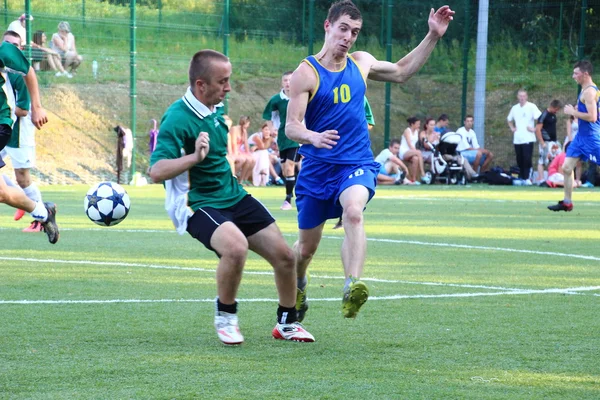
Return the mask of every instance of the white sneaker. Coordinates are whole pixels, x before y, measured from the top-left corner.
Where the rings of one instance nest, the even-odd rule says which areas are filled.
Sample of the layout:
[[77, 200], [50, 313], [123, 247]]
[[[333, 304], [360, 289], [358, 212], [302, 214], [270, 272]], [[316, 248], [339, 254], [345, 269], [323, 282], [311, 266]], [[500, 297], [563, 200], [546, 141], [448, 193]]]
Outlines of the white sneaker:
[[531, 180], [529, 179], [523, 181], [523, 186], [531, 186], [533, 185]]
[[55, 76], [58, 77], [64, 76], [63, 75], [63, 73], [59, 71], [57, 72], [56, 72]]
[[66, 71], [65, 71], [64, 75], [68, 78], [70, 79], [73, 78], [73, 75], [70, 73]]
[[272, 332], [273, 338], [283, 340], [287, 340], [299, 342], [314, 342], [315, 340], [313, 336], [307, 331], [304, 328], [299, 322], [295, 322], [290, 324], [283, 324], [277, 323]]
[[219, 338], [222, 342], [227, 345], [238, 345], [243, 343], [244, 339], [239, 329], [238, 322], [238, 318], [236, 314], [232, 314], [220, 311], [219, 310], [215, 316], [214, 324]]

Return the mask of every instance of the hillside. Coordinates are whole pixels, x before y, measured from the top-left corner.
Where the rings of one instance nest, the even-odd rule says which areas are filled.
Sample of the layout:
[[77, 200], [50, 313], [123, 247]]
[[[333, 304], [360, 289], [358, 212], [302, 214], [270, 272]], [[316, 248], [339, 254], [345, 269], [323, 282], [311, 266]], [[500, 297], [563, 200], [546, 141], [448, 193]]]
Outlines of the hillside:
[[[117, 124], [130, 126], [128, 85], [114, 83], [100, 84], [59, 84], [43, 88], [43, 102], [49, 113], [49, 122], [37, 135], [37, 170], [33, 171], [34, 179], [41, 183], [54, 184], [91, 183], [106, 179], [116, 180], [115, 154], [116, 150], [116, 135], [113, 129]], [[391, 138], [399, 137], [405, 127], [405, 119], [409, 116], [415, 114], [421, 117], [431, 115], [435, 117], [444, 112], [450, 115], [452, 128], [458, 128], [460, 116], [460, 94], [454, 93], [456, 85], [434, 82], [426, 77], [415, 77], [404, 85], [394, 85], [392, 95]], [[138, 82], [137, 171], [144, 173], [148, 167], [147, 134], [152, 117], [159, 120], [166, 107], [184, 93], [186, 86]], [[505, 119], [510, 107], [515, 101], [514, 93], [518, 86], [507, 85], [487, 90], [486, 144], [496, 155], [498, 164], [506, 167], [514, 163], [512, 137], [506, 125]], [[250, 115], [253, 122], [252, 128], [256, 129], [261, 120], [262, 109], [270, 96], [277, 92], [279, 85], [279, 78], [262, 77], [233, 82], [229, 100], [229, 113], [235, 121], [242, 115]], [[383, 83], [372, 82], [367, 93], [376, 117], [376, 127], [372, 133], [373, 150], [378, 153], [383, 147], [385, 93]], [[561, 86], [548, 82], [546, 87], [530, 90], [530, 99], [542, 109], [554, 97], [567, 101], [574, 97], [576, 88]], [[559, 117], [559, 138], [564, 136], [564, 116]]]

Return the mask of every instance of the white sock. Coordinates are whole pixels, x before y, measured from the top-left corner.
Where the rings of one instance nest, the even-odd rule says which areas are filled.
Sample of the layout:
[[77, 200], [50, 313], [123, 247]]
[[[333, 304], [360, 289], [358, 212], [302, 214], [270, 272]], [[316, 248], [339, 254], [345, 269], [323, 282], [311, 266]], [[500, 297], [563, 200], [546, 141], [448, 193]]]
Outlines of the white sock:
[[9, 187], [19, 187], [6, 175], [2, 175], [3, 178], [6, 183]]
[[36, 202], [42, 202], [42, 197], [41, 193], [39, 189], [35, 183], [31, 183], [30, 186], [27, 187], [23, 189], [27, 197]]
[[37, 221], [44, 222], [47, 220], [48, 216], [48, 212], [43, 202], [37, 200], [35, 208], [30, 214]]

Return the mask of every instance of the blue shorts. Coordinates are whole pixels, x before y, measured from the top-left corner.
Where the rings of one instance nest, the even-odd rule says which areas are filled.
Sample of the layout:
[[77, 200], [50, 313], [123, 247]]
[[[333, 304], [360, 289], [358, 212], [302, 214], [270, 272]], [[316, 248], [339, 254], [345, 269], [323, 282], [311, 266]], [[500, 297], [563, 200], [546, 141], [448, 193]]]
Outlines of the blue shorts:
[[369, 192], [369, 200], [374, 196], [377, 180], [377, 176], [380, 170], [380, 164], [375, 161], [357, 165], [345, 165], [325, 163], [310, 159], [305, 157], [297, 181], [295, 189], [296, 195], [296, 204], [298, 211], [298, 223], [299, 229], [312, 229], [322, 224], [328, 219], [342, 217], [343, 209], [339, 201], [339, 197], [344, 190], [351, 186], [358, 185], [366, 187]]
[[582, 135], [580, 131], [570, 143], [565, 156], [572, 158], [579, 158], [585, 161], [590, 161], [596, 164], [600, 163], [600, 136], [596, 135]]
[[392, 173], [388, 173], [386, 169], [385, 165], [381, 165], [379, 172], [379, 174], [385, 175], [388, 176], [394, 176], [397, 174]]
[[[471, 165], [475, 162], [478, 151], [479, 150], [465, 150], [460, 152], [461, 156], [463, 156]], [[480, 160], [480, 165], [483, 165], [485, 161], [487, 155], [483, 154]]]

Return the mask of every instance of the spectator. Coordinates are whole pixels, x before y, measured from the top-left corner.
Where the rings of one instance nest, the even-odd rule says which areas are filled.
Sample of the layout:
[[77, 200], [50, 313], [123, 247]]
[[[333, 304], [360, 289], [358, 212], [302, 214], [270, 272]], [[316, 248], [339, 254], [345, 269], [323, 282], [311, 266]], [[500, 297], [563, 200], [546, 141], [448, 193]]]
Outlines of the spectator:
[[58, 24], [58, 32], [53, 34], [51, 44], [51, 48], [59, 54], [60, 54], [64, 68], [70, 68], [70, 72], [72, 75], [83, 60], [82, 56], [78, 54], [76, 47], [75, 38], [71, 32], [70, 23], [63, 21]]
[[250, 184], [249, 180], [252, 174], [255, 162], [249, 148], [247, 131], [251, 122], [249, 116], [242, 116], [239, 120], [239, 124], [231, 128], [229, 132], [232, 145], [233, 156], [235, 160], [236, 172], [239, 183], [247, 186]]
[[[12, 31], [16, 33], [20, 36], [21, 42], [21, 46], [25, 47], [27, 38], [26, 35], [26, 15], [22, 14], [17, 20], [11, 22], [8, 27], [6, 31]], [[33, 16], [29, 15], [29, 21], [33, 21]]]
[[487, 171], [494, 157], [493, 153], [486, 149], [480, 147], [478, 143], [476, 134], [472, 128], [474, 123], [474, 119], [472, 115], [466, 115], [464, 122], [464, 126], [460, 128], [455, 132], [461, 136], [462, 140], [457, 147], [457, 151], [469, 162], [475, 172], [480, 173]]
[[422, 177], [425, 176], [424, 165], [422, 154], [416, 147], [419, 137], [419, 133], [421, 121], [414, 116], [407, 119], [408, 127], [404, 130], [400, 145], [399, 158], [410, 165], [408, 179], [412, 181], [419, 182]]
[[396, 139], [392, 139], [388, 148], [381, 151], [379, 155], [375, 157], [375, 161], [382, 165], [377, 176], [377, 183], [382, 185], [401, 184], [411, 184], [414, 183], [405, 178], [409, 172], [407, 167], [398, 156], [400, 149], [400, 140]]
[[438, 133], [440, 137], [445, 133], [449, 131], [448, 126], [449, 122], [449, 118], [447, 114], [441, 114], [438, 118], [437, 122], [435, 124], [434, 131]]
[[252, 181], [254, 186], [266, 186], [269, 179], [269, 175], [271, 163], [268, 151], [271, 145], [272, 141], [270, 124], [268, 122], [264, 122], [261, 127], [261, 131], [254, 133], [248, 138], [248, 142], [252, 151], [252, 155], [255, 161], [255, 165], [252, 174]]
[[540, 184], [545, 181], [544, 176], [544, 166], [548, 166], [551, 161], [557, 156], [560, 151], [560, 145], [557, 140], [556, 122], [557, 122], [556, 114], [562, 106], [561, 102], [556, 99], [552, 101], [547, 109], [543, 111], [538, 119], [536, 126], [536, 134], [539, 145], [538, 178], [536, 184]]
[[34, 33], [32, 45], [32, 58], [37, 66], [36, 70], [51, 70], [56, 71], [56, 77], [65, 76], [69, 78], [73, 77], [71, 73], [67, 72], [62, 65], [61, 56], [55, 51], [47, 47], [47, 37], [44, 31], [39, 30]]
[[[566, 151], [570, 144], [566, 144], [565, 151], [557, 155], [552, 161], [548, 167], [548, 177], [540, 186], [552, 187], [552, 188], [564, 186], [564, 177], [563, 166], [566, 156]], [[573, 187], [578, 187], [580, 183], [576, 181], [573, 182]]]
[[566, 129], [567, 135], [565, 139], [564, 146], [563, 145], [565, 152], [566, 150], [566, 144], [569, 142], [573, 141], [578, 132], [578, 126], [579, 128], [578, 120], [575, 116], [571, 115], [570, 115], [568, 120], [566, 122]]
[[532, 166], [533, 146], [536, 140], [535, 131], [535, 121], [540, 117], [541, 112], [536, 105], [527, 101], [528, 97], [527, 93], [524, 89], [520, 89], [517, 94], [518, 103], [512, 107], [507, 118], [508, 125], [513, 133], [513, 142], [515, 150], [517, 164], [519, 168], [519, 179], [524, 180], [524, 185], [528, 186], [532, 185], [530, 178]]
[[440, 137], [439, 133], [435, 131], [435, 119], [428, 117], [425, 121], [424, 129], [419, 135], [419, 139], [417, 147], [422, 153], [422, 157], [425, 163], [431, 163], [433, 158], [433, 152], [436, 146], [439, 142]]

